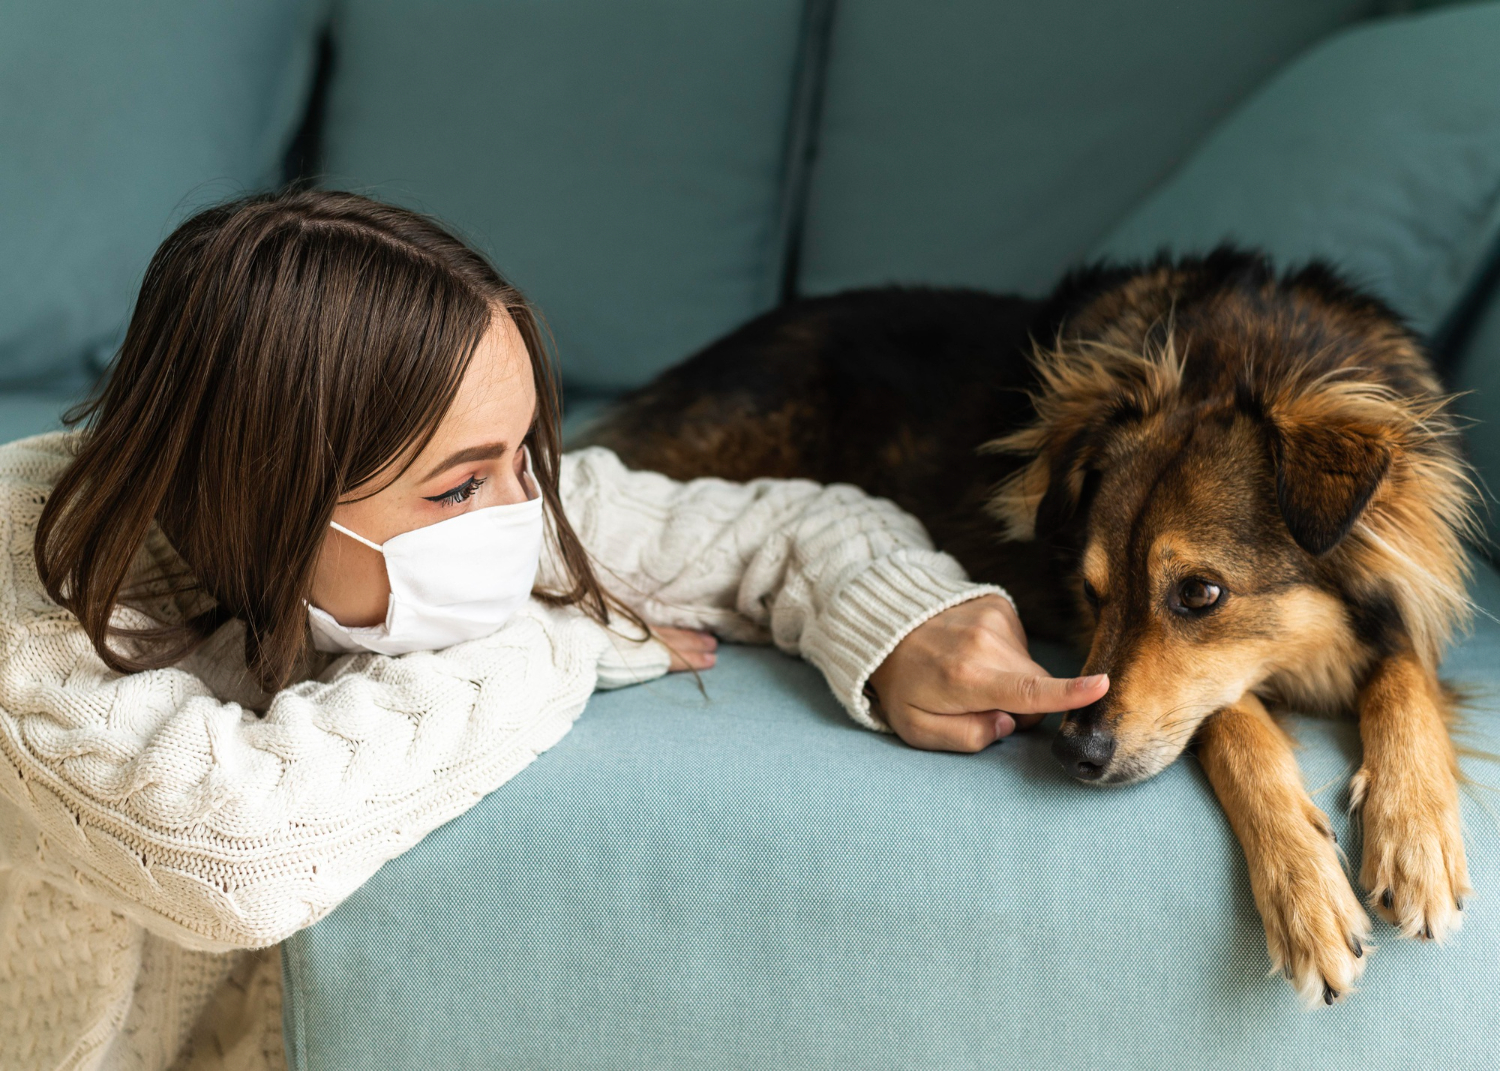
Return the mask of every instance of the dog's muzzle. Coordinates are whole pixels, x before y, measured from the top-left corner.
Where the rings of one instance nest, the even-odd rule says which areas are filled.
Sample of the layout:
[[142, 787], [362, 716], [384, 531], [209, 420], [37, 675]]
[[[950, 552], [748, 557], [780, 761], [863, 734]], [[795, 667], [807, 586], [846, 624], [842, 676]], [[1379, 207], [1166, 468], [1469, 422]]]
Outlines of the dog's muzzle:
[[1097, 781], [1103, 776], [1114, 754], [1116, 743], [1113, 733], [1104, 726], [1096, 703], [1067, 715], [1052, 745], [1052, 752], [1072, 776], [1083, 781]]

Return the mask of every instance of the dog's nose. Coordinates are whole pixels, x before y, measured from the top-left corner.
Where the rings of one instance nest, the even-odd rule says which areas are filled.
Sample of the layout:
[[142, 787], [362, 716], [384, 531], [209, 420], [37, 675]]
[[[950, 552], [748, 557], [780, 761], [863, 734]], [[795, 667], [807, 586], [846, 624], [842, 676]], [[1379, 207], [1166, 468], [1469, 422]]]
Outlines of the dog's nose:
[[1095, 781], [1103, 774], [1115, 751], [1116, 743], [1113, 734], [1097, 725], [1087, 726], [1073, 726], [1074, 732], [1060, 731], [1054, 740], [1052, 747], [1053, 753], [1072, 776], [1082, 780]]

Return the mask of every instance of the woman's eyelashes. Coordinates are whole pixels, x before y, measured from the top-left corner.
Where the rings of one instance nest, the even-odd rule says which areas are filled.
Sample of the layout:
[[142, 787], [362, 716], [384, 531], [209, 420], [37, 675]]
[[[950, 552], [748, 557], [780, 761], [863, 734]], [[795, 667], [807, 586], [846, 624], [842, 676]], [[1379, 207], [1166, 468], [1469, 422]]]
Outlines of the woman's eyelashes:
[[442, 494], [434, 496], [424, 496], [427, 500], [443, 506], [459, 505], [471, 498], [486, 482], [486, 478], [470, 477], [463, 483]]

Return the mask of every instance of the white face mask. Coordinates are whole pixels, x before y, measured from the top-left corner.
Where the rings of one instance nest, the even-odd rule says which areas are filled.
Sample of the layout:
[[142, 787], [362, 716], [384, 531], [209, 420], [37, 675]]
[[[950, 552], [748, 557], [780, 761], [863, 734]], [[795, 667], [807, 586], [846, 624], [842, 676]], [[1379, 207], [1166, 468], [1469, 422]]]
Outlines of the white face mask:
[[543, 535], [543, 503], [531, 471], [530, 454], [526, 452], [524, 484], [530, 497], [526, 502], [484, 508], [395, 536], [379, 545], [331, 521], [331, 527], [383, 554], [391, 590], [385, 622], [379, 626], [353, 627], [342, 625], [324, 610], [308, 604], [315, 648], [322, 651], [345, 652], [362, 650], [391, 655], [441, 648], [491, 634], [500, 628], [529, 598], [538, 568]]

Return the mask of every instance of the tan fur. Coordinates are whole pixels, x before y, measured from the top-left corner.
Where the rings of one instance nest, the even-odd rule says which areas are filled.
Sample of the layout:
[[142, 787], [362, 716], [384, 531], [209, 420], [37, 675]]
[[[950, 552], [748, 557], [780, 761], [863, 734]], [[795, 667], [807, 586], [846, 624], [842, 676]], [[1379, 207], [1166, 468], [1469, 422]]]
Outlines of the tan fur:
[[1321, 591], [1300, 589], [1279, 600], [1278, 616], [1289, 642], [1278, 642], [1265, 652], [1262, 678], [1255, 688], [1256, 694], [1274, 705], [1316, 714], [1333, 715], [1350, 711], [1362, 677], [1368, 671], [1371, 659], [1352, 633], [1344, 606], [1336, 599]]
[[1134, 781], [1154, 775], [1177, 758], [1205, 718], [1248, 693], [1272, 702], [1300, 700], [1298, 708], [1331, 713], [1349, 708], [1369, 659], [1356, 648], [1342, 604], [1323, 593], [1306, 589], [1296, 589], [1271, 597], [1246, 596], [1237, 600], [1234, 611], [1273, 623], [1277, 638], [1254, 637], [1215, 646], [1211, 651], [1175, 640], [1166, 630], [1157, 630], [1111, 684], [1125, 713], [1112, 725], [1117, 744], [1116, 761], [1128, 767]]
[[1386, 659], [1373, 673], [1360, 695], [1360, 728], [1365, 758], [1351, 785], [1351, 811], [1359, 815], [1364, 825], [1364, 848], [1361, 878], [1373, 908], [1406, 935], [1440, 942], [1462, 923], [1460, 900], [1470, 892], [1459, 810], [1456, 755], [1444, 724], [1446, 699], [1425, 666], [1411, 654]]
[[1211, 718], [1204, 726], [1198, 757], [1246, 854], [1254, 898], [1263, 920], [1273, 973], [1280, 970], [1309, 1005], [1332, 1003], [1349, 993], [1365, 968], [1370, 950], [1370, 920], [1346, 879], [1326, 816], [1306, 793], [1289, 740], [1258, 699], [1248, 695]]

